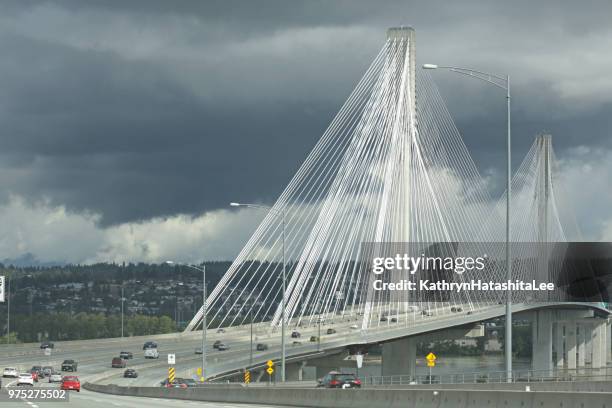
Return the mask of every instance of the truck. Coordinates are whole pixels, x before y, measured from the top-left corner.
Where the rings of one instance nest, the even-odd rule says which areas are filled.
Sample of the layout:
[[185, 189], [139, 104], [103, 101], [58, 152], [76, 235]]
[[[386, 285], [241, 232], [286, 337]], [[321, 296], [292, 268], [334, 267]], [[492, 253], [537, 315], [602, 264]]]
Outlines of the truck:
[[61, 370], [63, 371], [67, 371], [76, 372], [77, 370], [78, 363], [75, 361], [71, 359], [66, 359], [68, 360], [64, 360], [61, 365]]

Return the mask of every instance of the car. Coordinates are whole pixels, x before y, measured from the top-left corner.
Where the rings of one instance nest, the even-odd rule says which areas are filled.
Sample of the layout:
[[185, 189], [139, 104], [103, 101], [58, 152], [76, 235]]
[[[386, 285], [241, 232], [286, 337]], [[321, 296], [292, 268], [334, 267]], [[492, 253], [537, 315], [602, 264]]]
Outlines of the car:
[[319, 341], [319, 338], [316, 336], [311, 336], [309, 340], [311, 342], [315, 342]]
[[295, 346], [296, 346], [303, 344], [299, 341], [293, 341], [292, 345]]
[[113, 357], [111, 364], [111, 368], [125, 368], [127, 364], [126, 360], [125, 360], [120, 357], [115, 357], [114, 359]]
[[382, 315], [384, 316], [381, 316], [380, 321], [382, 322], [386, 322], [388, 320], [386, 316]]
[[158, 347], [157, 343], [152, 341], [148, 341], [146, 342], [145, 342], [142, 349], [144, 350], [149, 349], [157, 349]]
[[259, 351], [263, 351], [268, 350], [268, 345], [264, 343], [258, 343], [256, 346], [256, 350]]
[[198, 384], [197, 383], [194, 379], [190, 378], [179, 378], [178, 380], [182, 383], [186, 385], [188, 387], [194, 387]]
[[359, 329], [358, 325], [354, 324], [350, 326], [350, 329], [356, 330]]
[[301, 336], [301, 335], [298, 331], [294, 331], [291, 333], [291, 337], [294, 338], [300, 338]]
[[49, 376], [49, 383], [62, 382], [62, 377], [61, 373], [56, 372], [52, 372]]
[[32, 377], [34, 382], [38, 382], [39, 380], [39, 372], [36, 370], [31, 370], [30, 373]]
[[195, 354], [203, 354], [203, 350], [202, 347], [197, 347], [195, 350]]
[[223, 328], [219, 328], [216, 332], [219, 333], [225, 333], [225, 330]]
[[138, 376], [137, 370], [129, 368], [131, 369], [125, 369], [123, 377], [126, 378], [137, 378]]
[[472, 309], [471, 311], [470, 309], [469, 312], [468, 310], [466, 314], [468, 315], [472, 315], [473, 313]]
[[60, 388], [63, 390], [74, 390], [78, 392], [80, 392], [80, 381], [77, 376], [64, 376], [62, 380]]
[[350, 373], [341, 373], [332, 371], [326, 375], [326, 376], [319, 380], [317, 387], [334, 388], [361, 388], [361, 382], [354, 374]]
[[18, 375], [17, 385], [20, 386], [24, 385], [27, 386], [34, 386], [34, 381], [35, 381], [31, 373], [22, 373]]
[[67, 359], [62, 362], [61, 367], [61, 371], [69, 371], [73, 372], [77, 371], [78, 363], [75, 361], [71, 359]]
[[397, 318], [396, 317], [392, 317], [391, 319], [391, 323], [396, 323], [397, 322]]
[[149, 348], [145, 350], [144, 354], [144, 358], [147, 359], [158, 359], [159, 357], [159, 353], [157, 349], [155, 348]]
[[172, 382], [168, 382], [170, 380], [166, 379], [160, 383], [162, 387], [171, 388], [188, 388], [188, 385], [183, 382], [182, 383], [183, 378], [174, 378], [176, 379]]
[[336, 330], [332, 328], [328, 328], [326, 333], [329, 335], [337, 333], [336, 332]]
[[36, 365], [34, 365], [30, 370], [30, 372], [35, 371], [38, 373], [40, 373], [42, 370], [43, 369], [42, 366]]
[[217, 346], [217, 350], [220, 351], [225, 351], [230, 349], [230, 348], [227, 344], [223, 343], [221, 343]]
[[40, 346], [40, 349], [45, 349], [49, 348], [50, 349], [54, 349], [54, 343], [47, 341], [43, 342], [42, 342]]
[[423, 309], [425, 310], [422, 310], [421, 314], [424, 316], [433, 316], [433, 312], [432, 311], [428, 309]]
[[51, 375], [52, 372], [53, 374], [53, 367], [49, 366], [44, 366], [42, 369], [42, 373], [43, 373], [45, 377], [47, 377]]
[[12, 367], [6, 367], [8, 368], [4, 368], [2, 377], [18, 378], [19, 376], [19, 375], [16, 368]]
[[216, 340], [213, 344], [213, 348], [216, 349], [218, 349], [219, 345], [222, 344], [221, 340]]
[[119, 355], [119, 357], [126, 360], [129, 359], [133, 359], [133, 353], [128, 351], [121, 351]]

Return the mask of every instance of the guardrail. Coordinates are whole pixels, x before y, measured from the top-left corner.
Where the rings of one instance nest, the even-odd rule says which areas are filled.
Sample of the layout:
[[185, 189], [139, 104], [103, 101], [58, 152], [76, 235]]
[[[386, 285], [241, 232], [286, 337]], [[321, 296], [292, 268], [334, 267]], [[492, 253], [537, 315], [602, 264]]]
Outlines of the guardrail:
[[489, 383], [521, 383], [544, 382], [608, 381], [612, 380], [612, 367], [605, 368], [556, 369], [550, 370], [519, 370], [513, 371], [509, 382], [506, 371], [457, 373], [443, 374], [421, 375], [411, 376], [407, 375], [373, 376], [363, 378], [363, 383], [372, 386], [423, 384], [466, 384]]

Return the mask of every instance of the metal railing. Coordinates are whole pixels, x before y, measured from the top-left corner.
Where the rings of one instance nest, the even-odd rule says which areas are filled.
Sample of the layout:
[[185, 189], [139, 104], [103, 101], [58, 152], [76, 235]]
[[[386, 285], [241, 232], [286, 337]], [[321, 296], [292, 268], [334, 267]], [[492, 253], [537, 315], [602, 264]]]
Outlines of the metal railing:
[[443, 374], [421, 375], [412, 376], [408, 375], [374, 376], [366, 377], [363, 380], [364, 385], [377, 386], [407, 385], [414, 384], [466, 384], [489, 383], [502, 383], [513, 382], [517, 383], [577, 381], [608, 381], [612, 380], [612, 367], [605, 368], [589, 368], [567, 369], [537, 370], [517, 370], [512, 372], [512, 378], [508, 382], [507, 372], [503, 371], [485, 372], [468, 372]]

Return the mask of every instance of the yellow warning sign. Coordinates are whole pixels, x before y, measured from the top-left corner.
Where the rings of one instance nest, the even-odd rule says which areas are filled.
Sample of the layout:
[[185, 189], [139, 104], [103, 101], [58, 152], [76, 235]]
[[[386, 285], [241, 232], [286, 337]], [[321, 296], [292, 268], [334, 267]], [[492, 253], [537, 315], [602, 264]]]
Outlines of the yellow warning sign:
[[202, 368], [200, 367], [198, 367], [196, 373], [197, 371], [197, 374], [199, 377], [202, 376]]
[[168, 371], [168, 379], [170, 383], [174, 382], [175, 378], [175, 369], [174, 367], [170, 367]]
[[428, 367], [433, 367], [435, 366], [435, 362], [437, 358], [435, 354], [432, 352], [431, 352], [424, 358], [426, 358]]
[[274, 362], [272, 360], [268, 360], [266, 364], [267, 364], [267, 366], [271, 368], [272, 367], [274, 366]]
[[275, 370], [271, 367], [270, 367], [266, 370], [269, 375], [271, 375], [274, 371]]
[[250, 382], [250, 373], [247, 369], [244, 374], [244, 380], [245, 384], [249, 384]]

